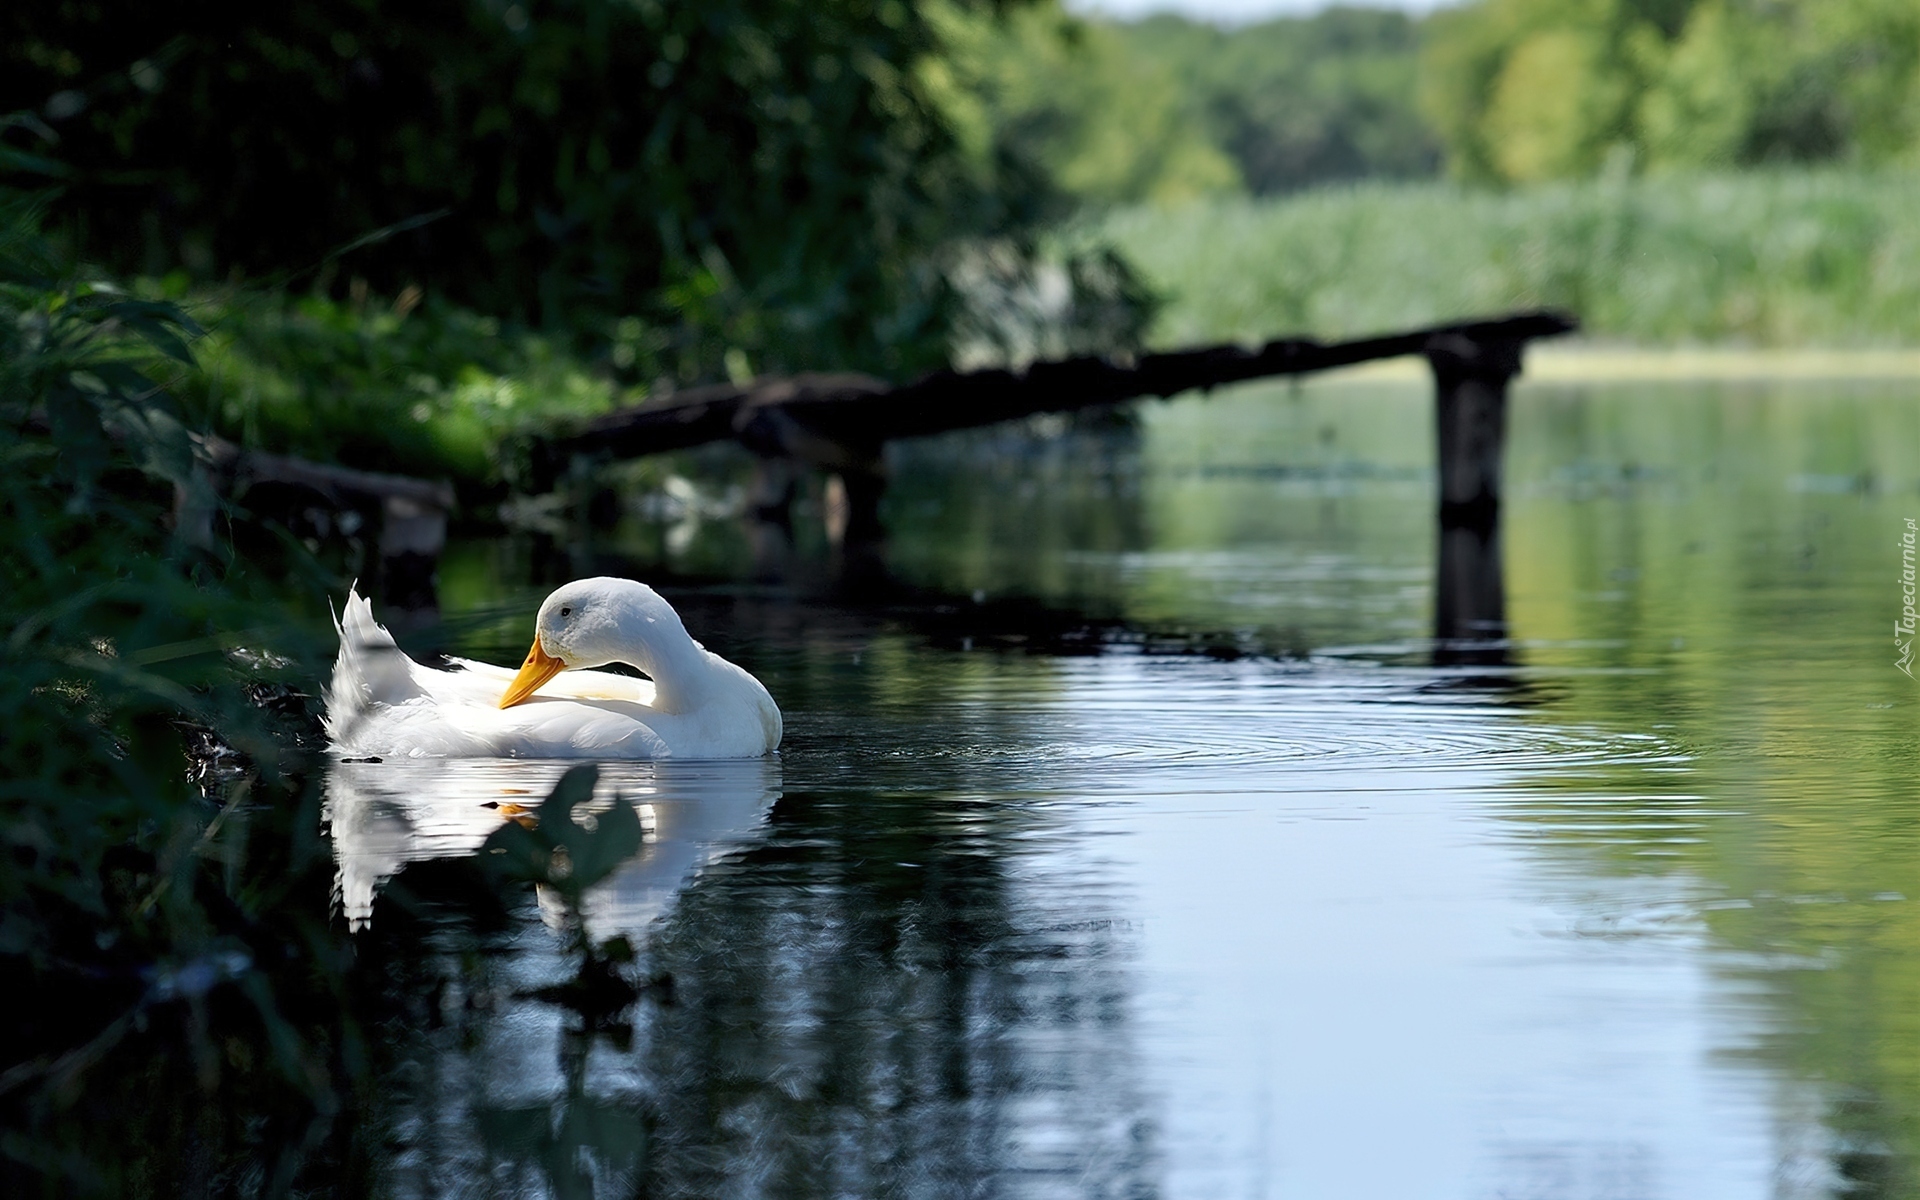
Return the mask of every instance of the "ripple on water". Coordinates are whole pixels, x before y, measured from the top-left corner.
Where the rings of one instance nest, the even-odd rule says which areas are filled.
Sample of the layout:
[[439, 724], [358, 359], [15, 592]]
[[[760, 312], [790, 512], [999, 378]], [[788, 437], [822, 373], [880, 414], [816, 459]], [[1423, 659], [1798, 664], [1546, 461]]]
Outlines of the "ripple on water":
[[1166, 662], [1111, 657], [1064, 662], [1052, 688], [985, 686], [947, 696], [948, 720], [885, 729], [833, 730], [837, 718], [806, 715], [795, 723], [789, 751], [810, 756], [807, 742], [819, 740], [859, 757], [988, 765], [1041, 777], [1062, 767], [1148, 769], [1287, 767], [1438, 770], [1496, 767], [1513, 770], [1564, 770], [1603, 765], [1684, 763], [1682, 749], [1657, 736], [1554, 724], [1494, 693], [1435, 692], [1433, 672], [1378, 669], [1358, 671], [1254, 662], [1203, 664], [1188, 659]]

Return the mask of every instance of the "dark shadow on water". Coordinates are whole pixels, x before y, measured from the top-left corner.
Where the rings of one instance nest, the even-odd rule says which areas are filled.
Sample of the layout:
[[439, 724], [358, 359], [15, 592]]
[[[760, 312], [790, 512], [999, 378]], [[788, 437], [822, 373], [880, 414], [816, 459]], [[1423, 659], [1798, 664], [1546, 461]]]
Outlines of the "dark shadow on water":
[[1529, 686], [1512, 671], [1520, 665], [1507, 624], [1502, 542], [1497, 510], [1476, 514], [1476, 519], [1448, 519], [1444, 513], [1437, 529], [1432, 664], [1448, 673], [1433, 687], [1444, 690], [1523, 693]]
[[[382, 809], [383, 839], [353, 833], [343, 854], [394, 867], [396, 844], [427, 853], [381, 881], [356, 941], [369, 1004], [388, 1013], [370, 1047], [376, 1080], [340, 1128], [385, 1195], [433, 1194], [444, 1178], [491, 1179], [505, 1194], [707, 1196], [750, 1190], [792, 1196], [1034, 1194], [1076, 1184], [1083, 1195], [1151, 1196], [1152, 1137], [1127, 1045], [1124, 927], [1103, 914], [1097, 897], [1078, 897], [1063, 928], [1061, 899], [1035, 894], [1019, 865], [1047, 821], [1020, 804], [859, 790], [789, 793], [767, 810], [765, 771], [714, 781], [706, 772], [634, 771], [623, 778], [654, 810], [648, 847], [581, 905], [596, 939], [616, 928], [643, 948], [630, 974], [650, 984], [617, 1021], [592, 1023], [539, 993], [572, 967], [551, 907], [499, 895], [484, 857], [446, 853], [458, 836], [411, 787], [371, 800], [361, 771], [344, 803]], [[672, 827], [689, 782], [706, 788], [680, 817], [739, 795], [744, 828]], [[685, 870], [685, 886], [662, 894], [663, 880]], [[474, 799], [471, 779], [454, 794]]]

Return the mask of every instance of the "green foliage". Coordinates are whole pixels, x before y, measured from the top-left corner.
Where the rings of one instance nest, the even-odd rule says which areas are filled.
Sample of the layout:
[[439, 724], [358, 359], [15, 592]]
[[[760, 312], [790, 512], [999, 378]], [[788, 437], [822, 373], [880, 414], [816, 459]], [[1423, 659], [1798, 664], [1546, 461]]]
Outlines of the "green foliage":
[[[0, 189], [0, 584], [0, 971], [29, 1002], [14, 1017], [10, 1052], [0, 1056], [0, 1190], [9, 1195], [298, 1194], [303, 1178], [327, 1192], [361, 1190], [351, 1131], [333, 1120], [369, 1078], [368, 1024], [413, 1001], [367, 988], [327, 901], [335, 867], [322, 836], [313, 712], [300, 687], [323, 675], [326, 646], [284, 613], [340, 586], [271, 529], [248, 528], [249, 557], [232, 561], [171, 531], [177, 514], [219, 505], [206, 491], [187, 414], [159, 384], [206, 389], [191, 343], [202, 331], [180, 308], [75, 270], [39, 233], [40, 200]], [[638, 816], [621, 804], [591, 833], [572, 819], [573, 802], [592, 792], [591, 768], [562, 784], [539, 834], [521, 829], [550, 882], [569, 900], [641, 845]], [[562, 1182], [579, 1180], [578, 1145], [627, 1162], [645, 1145], [633, 1114], [574, 1096], [556, 1130], [533, 1129], [500, 1149], [511, 1158], [529, 1147]], [[613, 971], [632, 951], [618, 940], [593, 950], [566, 998], [613, 1010], [634, 993]], [[391, 328], [372, 340], [424, 364], [434, 357]]]
[[1046, 205], [1040, 177], [962, 146], [941, 103], [944, 13], [987, 9], [977, 1], [753, 0], [722, 6], [618, 0], [440, 0], [427, 4], [318, 0], [267, 6], [220, 3], [125, 9], [61, 0], [8, 8], [0, 19], [0, 108], [33, 108], [60, 134], [59, 155], [72, 166], [70, 238], [83, 255], [123, 272], [269, 280], [318, 266], [325, 280], [359, 276], [385, 296], [413, 287], [491, 315], [597, 337], [623, 317], [674, 331], [671, 362], [678, 378], [823, 366], [904, 373], [942, 364], [956, 299], [941, 270], [946, 253], [969, 238], [1019, 233]]
[[490, 835], [482, 851], [494, 869], [513, 879], [553, 887], [576, 909], [585, 890], [601, 881], [638, 852], [643, 844], [643, 827], [633, 807], [618, 796], [604, 812], [576, 814], [576, 810], [591, 803], [599, 772], [595, 764], [583, 764], [567, 770], [527, 825], [508, 820]]
[[[225, 292], [203, 298], [192, 307], [210, 333], [198, 344], [200, 367], [174, 386], [190, 421], [246, 445], [316, 459], [428, 477], [444, 477], [475, 487], [498, 486], [512, 471], [501, 455], [518, 433], [636, 401], [644, 392], [571, 350], [565, 338], [505, 328], [499, 320], [431, 300], [411, 310], [402, 305], [338, 302], [316, 295]], [[633, 319], [607, 330], [613, 361], [632, 368], [652, 364], [663, 335]]]
[[958, 125], [976, 141], [1009, 159], [1042, 164], [1057, 186], [1080, 202], [1101, 205], [1142, 200], [1169, 203], [1239, 187], [1238, 170], [1213, 141], [1168, 63], [1137, 49], [1127, 27], [1073, 18], [1051, 3], [1011, 14], [1002, 22], [955, 21], [953, 41], [965, 85], [952, 94]]
[[1220, 200], [1171, 214], [1140, 208], [1113, 215], [1096, 232], [1118, 244], [1169, 302], [1152, 335], [1156, 343], [1267, 338], [1283, 332], [1352, 335], [1534, 305], [1562, 306], [1580, 314], [1590, 335], [1656, 345], [1713, 340], [1775, 346], [1920, 343], [1920, 213], [1911, 201], [1920, 183], [1910, 172], [1832, 170], [1635, 178], [1619, 172], [1596, 185], [1545, 184], [1498, 194], [1439, 183], [1365, 185], [1273, 201]]
[[1720, 167], [1789, 161], [1911, 162], [1920, 146], [1920, 9], [1900, 0], [1485, 0], [1433, 16], [1423, 52], [1424, 106], [1447, 144], [1449, 166], [1462, 179], [1522, 181], [1590, 175], [1616, 154], [1657, 167]]
[[[296, 626], [262, 615], [262, 582], [170, 533], [171, 514], [208, 503], [183, 415], [155, 382], [160, 369], [188, 370], [194, 325], [180, 310], [73, 271], [38, 234], [39, 204], [15, 191], [0, 191], [0, 549], [0, 839], [0, 965], [29, 1003], [15, 1018], [11, 1051], [0, 1060], [0, 1186], [16, 1195], [22, 1169], [53, 1194], [127, 1194], [129, 1158], [100, 1152], [135, 1131], [123, 1120], [72, 1119], [98, 1100], [87, 1079], [114, 1058], [134, 1094], [179, 1096], [226, 1087], [254, 1097], [265, 1122], [306, 1121], [337, 1102], [335, 1067], [353, 1032], [333, 1003], [337, 947], [322, 915], [296, 897], [326, 881], [325, 855], [311, 832], [317, 816], [300, 776], [303, 703], [287, 682], [312, 677], [316, 646]], [[190, 1153], [197, 1108], [143, 1103], [132, 1121], [150, 1154]], [[127, 1049], [165, 1028], [172, 1053], [125, 1062]], [[273, 1177], [282, 1147], [256, 1145], [257, 1169]], [[209, 752], [189, 778], [188, 739]], [[231, 1048], [244, 1042], [249, 1069], [235, 1069]]]
[[1007, 363], [1023, 364], [1036, 359], [1108, 353], [1116, 347], [1138, 347], [1161, 301], [1141, 280], [1131, 264], [1109, 246], [1096, 241], [1044, 257], [1036, 270], [1026, 257], [1005, 247], [983, 246], [956, 265], [955, 278], [971, 300], [956, 330], [955, 365], [963, 369]]
[[1004, 22], [962, 21], [951, 41], [969, 85], [956, 89], [956, 124], [981, 146], [998, 144], [1009, 159], [1040, 163], [1059, 186], [1082, 203], [1171, 202], [1247, 189], [1266, 194], [1357, 176], [1430, 176], [1439, 166], [1438, 142], [1417, 110], [1415, 88], [1419, 25], [1403, 13], [1337, 8], [1306, 18], [1285, 18], [1230, 30], [1168, 14], [1128, 23], [1070, 16], [1050, 2], [1014, 14]]
[[[641, 853], [646, 837], [636, 808], [616, 793], [605, 806], [593, 803], [598, 770], [592, 763], [569, 768], [534, 813], [517, 815], [489, 835], [481, 850], [481, 860], [498, 880], [535, 884], [556, 898], [574, 950], [582, 956], [579, 970], [573, 980], [543, 990], [544, 997], [594, 1019], [611, 1019], [627, 1008], [640, 992], [617, 968], [634, 960], [635, 948], [624, 934], [597, 944], [586, 924], [584, 894]], [[581, 1130], [560, 1134], [563, 1143]]]
[[1165, 14], [1115, 28], [1134, 59], [1170, 70], [1203, 129], [1231, 157], [1248, 189], [1260, 195], [1332, 181], [1365, 177], [1419, 177], [1433, 174], [1439, 166], [1439, 143], [1417, 108], [1416, 82], [1421, 25], [1402, 12], [1334, 7], [1309, 17], [1283, 18], [1229, 30]]

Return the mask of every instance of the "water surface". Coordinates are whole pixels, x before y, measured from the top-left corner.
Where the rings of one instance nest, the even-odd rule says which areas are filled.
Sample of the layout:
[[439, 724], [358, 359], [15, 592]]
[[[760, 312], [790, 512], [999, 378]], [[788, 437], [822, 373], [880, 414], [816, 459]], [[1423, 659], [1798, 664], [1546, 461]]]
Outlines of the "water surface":
[[[761, 675], [788, 715], [782, 755], [762, 764], [623, 766], [602, 787], [644, 807], [647, 846], [585, 906], [593, 935], [631, 934], [653, 988], [600, 1029], [528, 994], [569, 971], [563, 920], [529, 890], [497, 912], [467, 902], [463, 868], [508, 804], [558, 773], [542, 764], [341, 773], [330, 796], [342, 920], [432, 1019], [375, 1047], [382, 1087], [355, 1113], [382, 1193], [908, 1196], [1773, 1197], [1918, 1194], [1910, 1164], [1920, 1103], [1920, 847], [1915, 830], [1914, 682], [1893, 667], [1900, 533], [1920, 509], [1920, 415], [1910, 386], [1521, 387], [1515, 397], [1504, 552], [1509, 641], [1491, 663], [1435, 666], [1430, 398], [1422, 387], [1265, 387], [1147, 407], [1135, 433], [996, 432], [900, 447], [888, 510], [893, 576], [921, 590], [914, 604], [835, 598], [830, 554], [808, 540], [775, 565], [742, 527], [692, 503], [553, 546], [517, 539], [456, 547], [443, 570], [443, 618], [422, 640], [511, 662], [524, 649], [533, 604], [556, 577], [617, 568], [666, 583], [696, 636]], [[1013, 600], [1094, 623], [1086, 654], [1042, 653], [1003, 617]], [[694, 487], [721, 496], [726, 468], [694, 462]]]

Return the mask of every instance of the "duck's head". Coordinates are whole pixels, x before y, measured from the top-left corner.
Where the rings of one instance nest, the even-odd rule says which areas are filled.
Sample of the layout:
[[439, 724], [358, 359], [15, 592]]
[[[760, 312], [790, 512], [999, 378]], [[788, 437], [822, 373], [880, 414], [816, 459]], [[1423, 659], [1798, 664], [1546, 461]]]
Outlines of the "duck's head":
[[503, 709], [526, 701], [544, 683], [563, 670], [596, 667], [619, 661], [637, 667], [658, 680], [663, 659], [687, 648], [696, 648], [675, 610], [651, 588], [634, 580], [600, 577], [571, 582], [552, 593], [542, 605], [536, 619], [536, 636], [526, 659], [499, 703]]

